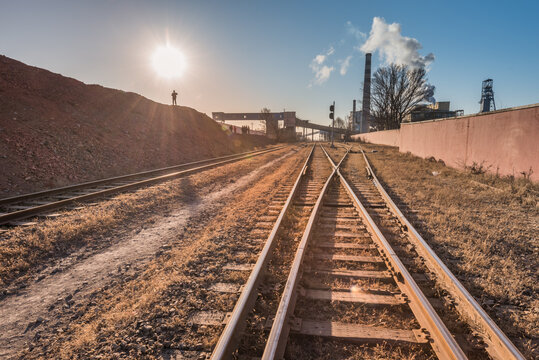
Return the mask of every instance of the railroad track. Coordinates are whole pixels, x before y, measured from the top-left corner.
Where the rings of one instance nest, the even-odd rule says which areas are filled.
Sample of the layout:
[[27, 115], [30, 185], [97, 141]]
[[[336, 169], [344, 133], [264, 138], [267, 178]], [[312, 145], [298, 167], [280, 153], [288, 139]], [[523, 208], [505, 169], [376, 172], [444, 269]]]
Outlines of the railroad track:
[[[459, 344], [465, 349], [469, 358], [518, 359], [524, 359], [524, 357], [472, 296], [464, 287], [435, 253], [399, 209], [378, 180], [363, 149], [359, 145], [359, 150], [350, 156], [348, 161], [357, 165], [349, 167], [347, 162], [343, 169], [344, 176], [352, 179], [351, 184], [355, 192], [366, 206], [369, 213], [384, 233], [398, 255], [406, 264], [410, 271], [418, 277], [418, 283], [424, 292], [429, 292], [429, 301], [438, 305], [437, 310], [445, 323], [450, 327], [451, 334], [459, 340]], [[398, 225], [397, 231], [384, 231], [383, 226], [384, 220]], [[377, 203], [385, 205], [385, 215], [381, 216], [377, 215]], [[362, 167], [362, 171], [357, 170]]]
[[[312, 147], [296, 179], [289, 185], [281, 187], [276, 197], [268, 200], [268, 206], [265, 214], [258, 219], [258, 223], [252, 232], [250, 237], [257, 238], [264, 236], [260, 241], [264, 244], [255, 264], [234, 263], [223, 266], [223, 272], [250, 272], [250, 276], [244, 285], [233, 312], [227, 314], [212, 310], [200, 311], [192, 314], [188, 322], [196, 326], [219, 326], [224, 322], [228, 323], [223, 332], [222, 341], [216, 347], [215, 352], [232, 353], [243, 339], [240, 335], [245, 328], [249, 327], [253, 336], [260, 331], [257, 322], [247, 321], [251, 311], [255, 305], [270, 308], [260, 311], [273, 311], [271, 305], [277, 306], [279, 300], [278, 295], [264, 304], [257, 302], [258, 289], [262, 286], [262, 291], [270, 297], [274, 293], [271, 288], [286, 280], [287, 269], [281, 268], [287, 266], [289, 259], [293, 257], [294, 242], [302, 233], [304, 224], [308, 219], [327, 177], [332, 171], [331, 166], [320, 147]], [[226, 293], [226, 289], [232, 289], [236, 284], [219, 284], [210, 287], [216, 297], [221, 293]], [[273, 256], [275, 252], [279, 252], [280, 256]], [[265, 331], [262, 326], [262, 337]], [[236, 276], [227, 275], [228, 278]]]
[[20, 221], [34, 217], [51, 218], [61, 216], [53, 210], [76, 206], [81, 203], [111, 195], [116, 193], [123, 192], [196, 173], [226, 164], [283, 149], [286, 146], [276, 146], [268, 149], [247, 152], [198, 161], [147, 171], [89, 182], [7, 198], [0, 199], [0, 226], [32, 225], [36, 222], [28, 221]]
[[[394, 204], [375, 177], [364, 153], [353, 154], [353, 161], [363, 161], [363, 176], [359, 176], [349, 164], [349, 149], [331, 150], [334, 158], [344, 154], [337, 165], [323, 147], [315, 147], [311, 152], [287, 197], [282, 196], [282, 203], [270, 208], [276, 218], [270, 234], [232, 312], [220, 315], [220, 321], [212, 321], [200, 314], [193, 314], [190, 323], [219, 326], [226, 323], [212, 354], [212, 359], [249, 358], [275, 359], [358, 358], [470, 359], [475, 358], [524, 359], [520, 353], [436, 256]], [[424, 291], [431, 285], [430, 280], [447, 290], [441, 304]], [[455, 314], [465, 317], [468, 325], [463, 328]], [[436, 311], [444, 312], [441, 318]], [[450, 305], [442, 304], [449, 299]], [[452, 319], [456, 322], [446, 325]]]

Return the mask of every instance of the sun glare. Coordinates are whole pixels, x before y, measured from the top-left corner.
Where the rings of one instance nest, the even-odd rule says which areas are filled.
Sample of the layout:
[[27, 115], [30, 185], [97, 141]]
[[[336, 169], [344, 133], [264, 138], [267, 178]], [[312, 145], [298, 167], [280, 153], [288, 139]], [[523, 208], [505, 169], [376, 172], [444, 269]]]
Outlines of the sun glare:
[[168, 45], [157, 47], [152, 56], [152, 65], [157, 74], [162, 77], [169, 78], [173, 78], [180, 77], [184, 73], [186, 66], [186, 61], [184, 56], [182, 52], [175, 48]]

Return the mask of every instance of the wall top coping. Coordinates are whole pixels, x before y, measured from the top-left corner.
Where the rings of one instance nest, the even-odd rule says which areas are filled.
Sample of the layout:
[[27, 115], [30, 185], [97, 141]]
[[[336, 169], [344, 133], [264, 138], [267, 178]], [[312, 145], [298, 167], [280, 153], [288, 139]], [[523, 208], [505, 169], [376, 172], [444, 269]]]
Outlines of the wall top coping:
[[532, 104], [515, 107], [506, 108], [494, 111], [466, 115], [454, 117], [444, 118], [429, 120], [420, 121], [416, 122], [411, 122], [401, 123], [401, 126], [407, 126], [417, 124], [436, 122], [450, 120], [454, 120], [458, 119], [474, 117], [494, 114], [531, 108], [539, 107], [539, 103], [534, 103], [536, 104]]

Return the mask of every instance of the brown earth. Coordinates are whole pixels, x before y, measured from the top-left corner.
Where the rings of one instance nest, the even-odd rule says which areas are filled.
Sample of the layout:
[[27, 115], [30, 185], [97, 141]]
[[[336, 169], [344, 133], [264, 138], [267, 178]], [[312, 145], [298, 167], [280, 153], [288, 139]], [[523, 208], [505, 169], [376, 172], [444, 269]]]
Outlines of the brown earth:
[[0, 170], [0, 197], [33, 191], [171, 165], [194, 160], [243, 151], [270, 143], [265, 137], [245, 135], [233, 135], [226, 132], [208, 116], [188, 107], [159, 104], [137, 94], [85, 83], [39, 68], [29, 66], [0, 54]]
[[439, 162], [401, 153], [395, 147], [367, 144], [362, 144], [377, 176], [395, 202], [437, 254], [527, 358], [539, 358], [539, 289], [538, 284], [539, 224], [538, 185], [522, 179], [459, 171], [445, 166]]
[[[61, 267], [60, 273], [47, 271], [43, 280], [40, 275], [24, 289], [0, 302], [0, 313], [15, 309], [20, 322], [11, 316], [5, 327], [24, 332], [17, 337], [0, 337], [0, 343], [8, 341], [20, 349], [21, 342], [30, 341], [30, 345], [15, 358], [168, 358], [167, 354], [189, 350], [209, 350], [218, 336], [218, 329], [188, 326], [187, 320], [194, 311], [212, 309], [231, 311], [237, 295], [219, 296], [209, 291], [209, 286], [217, 282], [245, 282], [249, 273], [235, 274], [221, 270], [226, 262], [254, 261], [263, 243], [249, 247], [249, 239], [255, 236], [252, 231], [260, 213], [265, 213], [267, 201], [280, 189], [280, 185], [294, 180], [307, 154], [306, 149], [297, 152], [286, 149], [281, 151], [210, 171], [207, 176], [193, 175], [189, 183], [198, 196], [194, 199], [181, 197], [180, 180], [161, 185], [161, 189], [146, 189], [150, 194], [166, 190], [171, 196], [166, 200], [170, 213], [162, 209], [148, 220], [126, 218], [112, 231], [120, 233], [101, 239], [107, 242], [109, 237], [116, 238], [115, 245], [77, 261], [78, 253], [71, 255], [74, 265]], [[147, 256], [132, 254], [132, 241], [143, 244]], [[235, 180], [230, 182], [220, 174], [225, 172]], [[117, 208], [126, 199], [115, 200]], [[142, 222], [142, 232], [136, 224], [137, 220]], [[15, 356], [13, 349], [4, 355]], [[35, 298], [44, 293], [44, 301]], [[33, 302], [38, 308], [37, 312], [32, 306]]]

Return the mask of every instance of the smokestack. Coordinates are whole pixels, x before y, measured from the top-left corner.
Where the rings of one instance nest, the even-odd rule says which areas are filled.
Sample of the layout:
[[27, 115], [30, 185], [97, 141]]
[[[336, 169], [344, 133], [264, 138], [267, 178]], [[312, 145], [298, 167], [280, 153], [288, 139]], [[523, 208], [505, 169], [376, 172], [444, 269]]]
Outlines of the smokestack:
[[357, 121], [356, 116], [356, 101], [354, 98], [353, 103], [352, 121], [351, 131], [355, 131], [357, 127], [356, 125]]
[[371, 59], [372, 53], [366, 53], [364, 78], [362, 110], [362, 119], [360, 131], [364, 133], [369, 131], [370, 109], [370, 102], [371, 80]]

